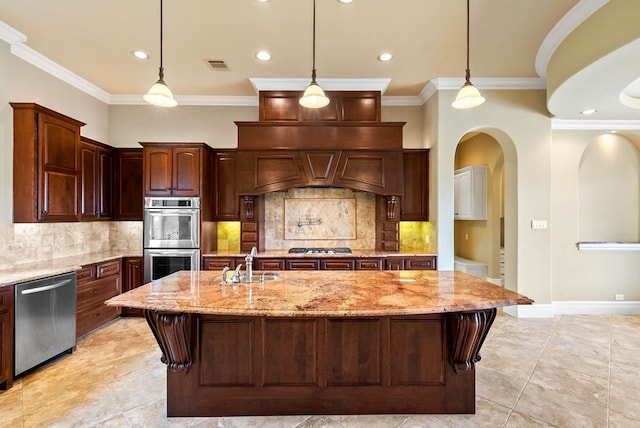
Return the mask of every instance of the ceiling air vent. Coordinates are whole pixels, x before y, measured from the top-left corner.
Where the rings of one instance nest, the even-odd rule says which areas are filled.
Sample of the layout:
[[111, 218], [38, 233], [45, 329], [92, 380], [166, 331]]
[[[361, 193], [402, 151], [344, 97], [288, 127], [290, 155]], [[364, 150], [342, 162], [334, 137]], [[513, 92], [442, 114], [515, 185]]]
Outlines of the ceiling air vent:
[[220, 71], [229, 70], [229, 68], [226, 63], [222, 60], [218, 59], [208, 59], [204, 60], [206, 61], [211, 69], [215, 71]]

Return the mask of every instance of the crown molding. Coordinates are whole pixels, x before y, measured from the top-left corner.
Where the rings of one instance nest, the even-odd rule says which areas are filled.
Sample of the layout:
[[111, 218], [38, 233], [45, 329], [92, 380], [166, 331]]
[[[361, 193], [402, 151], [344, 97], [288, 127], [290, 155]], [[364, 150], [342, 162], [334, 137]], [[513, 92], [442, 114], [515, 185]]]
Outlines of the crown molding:
[[[360, 90], [373, 90], [380, 91], [383, 95], [392, 79], [389, 78], [373, 79], [333, 79], [329, 78], [325, 79], [319, 78], [316, 82], [325, 90], [331, 91]], [[289, 90], [296, 91], [305, 90], [311, 81], [307, 78], [249, 78], [255, 92], [271, 90]]]
[[614, 130], [618, 131], [623, 130], [628, 130], [635, 131], [640, 130], [640, 121], [634, 120], [589, 120], [567, 119], [552, 118], [551, 125], [552, 130], [597, 130], [610, 131]]
[[538, 75], [543, 78], [546, 78], [547, 67], [551, 58], [555, 51], [565, 38], [594, 13], [607, 3], [610, 0], [582, 0], [577, 4], [566, 14], [561, 18], [544, 39], [537, 53], [535, 61], [535, 68]]
[[56, 63], [33, 49], [21, 43], [12, 44], [10, 50], [12, 54], [34, 66], [80, 90], [94, 97], [103, 102], [108, 104], [111, 96], [105, 91], [81, 77]]
[[[245, 106], [258, 107], [258, 96], [175, 96], [179, 106]], [[110, 105], [148, 105], [143, 99], [142, 95], [111, 95], [109, 102]]]
[[28, 37], [2, 21], [0, 21], [0, 39], [6, 42], [11, 45], [26, 42], [27, 38]]

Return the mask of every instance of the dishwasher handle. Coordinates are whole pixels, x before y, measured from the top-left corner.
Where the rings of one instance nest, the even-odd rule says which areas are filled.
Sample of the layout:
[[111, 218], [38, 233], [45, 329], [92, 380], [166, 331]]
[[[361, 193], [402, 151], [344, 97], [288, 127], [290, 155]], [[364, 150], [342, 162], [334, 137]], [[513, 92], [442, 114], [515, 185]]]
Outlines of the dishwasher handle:
[[71, 282], [71, 278], [66, 280], [60, 281], [49, 285], [23, 290], [21, 290], [21, 294], [24, 295], [33, 294], [50, 290], [56, 289], [62, 287], [70, 282]]

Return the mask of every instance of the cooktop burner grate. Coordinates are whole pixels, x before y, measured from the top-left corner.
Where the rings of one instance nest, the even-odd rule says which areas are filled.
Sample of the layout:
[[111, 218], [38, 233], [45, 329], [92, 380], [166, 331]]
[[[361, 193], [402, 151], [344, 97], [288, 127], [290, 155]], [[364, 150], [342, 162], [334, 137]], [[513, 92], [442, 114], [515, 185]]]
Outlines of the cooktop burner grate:
[[300, 247], [289, 248], [288, 253], [293, 254], [351, 254], [352, 250], [347, 247], [332, 247], [328, 248], [322, 247], [312, 247], [308, 248]]

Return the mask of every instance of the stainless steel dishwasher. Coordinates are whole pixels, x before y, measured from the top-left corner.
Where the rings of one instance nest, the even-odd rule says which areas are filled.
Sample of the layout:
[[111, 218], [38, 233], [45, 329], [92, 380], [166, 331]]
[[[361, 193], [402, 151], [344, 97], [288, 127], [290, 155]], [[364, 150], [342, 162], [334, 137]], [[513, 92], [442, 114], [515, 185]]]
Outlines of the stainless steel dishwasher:
[[15, 285], [15, 336], [14, 361], [15, 367], [14, 374], [17, 376], [59, 354], [73, 348], [76, 342], [76, 273], [71, 272]]

